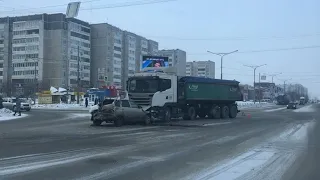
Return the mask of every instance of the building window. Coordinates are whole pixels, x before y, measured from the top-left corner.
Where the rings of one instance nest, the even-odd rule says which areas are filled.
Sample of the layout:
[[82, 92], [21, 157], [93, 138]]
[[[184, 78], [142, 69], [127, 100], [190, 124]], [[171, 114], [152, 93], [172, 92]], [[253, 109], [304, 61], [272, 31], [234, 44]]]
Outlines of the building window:
[[120, 53], [122, 49], [120, 47], [114, 46], [114, 50], [116, 51], [120, 51]]
[[81, 31], [88, 33], [90, 33], [90, 29], [83, 27], [81, 27]]
[[34, 29], [30, 30], [28, 30], [27, 29], [26, 34], [30, 35], [28, 34], [39, 34], [39, 29]]
[[71, 32], [71, 36], [86, 40], [89, 40], [90, 39], [89, 36], [80, 34], [75, 32]]
[[121, 58], [121, 55], [119, 54], [114, 53], [114, 57]]

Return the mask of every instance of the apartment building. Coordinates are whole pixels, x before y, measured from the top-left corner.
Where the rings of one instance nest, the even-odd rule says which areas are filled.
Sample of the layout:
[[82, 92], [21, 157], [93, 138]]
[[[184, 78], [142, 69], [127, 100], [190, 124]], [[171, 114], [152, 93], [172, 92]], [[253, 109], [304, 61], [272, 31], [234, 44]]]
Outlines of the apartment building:
[[210, 61], [199, 61], [187, 62], [186, 71], [186, 75], [189, 76], [197, 76], [202, 77], [215, 78], [215, 62], [208, 60]]
[[91, 24], [91, 56], [92, 60], [91, 65], [91, 80], [92, 84], [96, 87], [100, 87], [104, 85], [110, 85], [121, 86], [122, 63], [122, 59], [124, 55], [123, 42], [124, 38], [123, 31], [117, 27], [111, 25], [106, 23], [100, 24]]
[[168, 50], [161, 50], [157, 52], [159, 53], [154, 53], [160, 56], [168, 57], [169, 62], [169, 66], [171, 66], [176, 67], [177, 73], [177, 75], [181, 76], [185, 76], [186, 74], [186, 52], [182, 50], [178, 49], [172, 49]]
[[130, 32], [121, 30], [120, 28], [114, 26], [107, 23], [103, 23], [99, 24], [91, 24], [91, 41], [92, 45], [91, 54], [92, 59], [91, 66], [91, 80], [92, 84], [96, 87], [100, 87], [104, 85], [113, 85], [119, 88], [124, 88], [128, 77], [132, 75], [136, 72], [140, 70], [140, 63], [142, 60], [142, 56], [158, 51], [158, 43], [154, 41], [150, 40]]
[[[24, 91], [30, 91], [28, 87], [35, 90], [45, 90], [50, 88], [50, 86], [61, 87], [75, 87], [77, 84], [77, 72], [78, 68], [77, 64], [78, 53], [80, 58], [79, 64], [81, 75], [80, 74], [81, 85], [89, 87], [90, 81], [90, 27], [88, 23], [72, 18], [68, 18], [62, 13], [56, 14], [43, 14], [14, 17], [0, 18], [0, 30], [2, 26], [4, 34], [4, 65], [6, 68], [4, 78], [8, 87], [14, 91], [18, 89]], [[1, 47], [1, 39], [0, 41], [0, 49]]]

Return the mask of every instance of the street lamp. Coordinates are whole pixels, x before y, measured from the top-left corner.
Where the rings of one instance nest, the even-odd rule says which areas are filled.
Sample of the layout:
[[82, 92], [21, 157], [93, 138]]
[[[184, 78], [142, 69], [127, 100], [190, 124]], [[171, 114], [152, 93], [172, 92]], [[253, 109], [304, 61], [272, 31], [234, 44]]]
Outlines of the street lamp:
[[[34, 94], [36, 94], [38, 88], [37, 87], [37, 67], [39, 63], [39, 59], [32, 59], [34, 64], [34, 84], [35, 82], [34, 90]], [[28, 62], [28, 60], [26, 57], [25, 62]]]
[[283, 74], [281, 73], [278, 73], [274, 74], [266, 74], [272, 77], [272, 84], [273, 82], [273, 78], [277, 76]]
[[286, 91], [286, 82], [292, 80], [292, 78], [289, 79], [282, 79], [284, 80], [279, 79], [279, 80], [284, 82], [284, 86], [283, 84], [284, 88], [284, 95]]
[[256, 69], [263, 66], [267, 65], [268, 64], [263, 64], [261, 65], [257, 65], [253, 66], [255, 65], [250, 66], [248, 65], [243, 65], [245, 66], [253, 69], [254, 71], [254, 104], [256, 101], [256, 97], [255, 82], [255, 77]]
[[239, 51], [237, 50], [234, 51], [226, 53], [215, 53], [210, 51], [206, 51], [209, 53], [220, 56], [221, 58], [221, 80], [222, 78], [222, 69], [223, 65], [222, 67], [223, 63], [223, 57], [230, 54], [237, 52]]

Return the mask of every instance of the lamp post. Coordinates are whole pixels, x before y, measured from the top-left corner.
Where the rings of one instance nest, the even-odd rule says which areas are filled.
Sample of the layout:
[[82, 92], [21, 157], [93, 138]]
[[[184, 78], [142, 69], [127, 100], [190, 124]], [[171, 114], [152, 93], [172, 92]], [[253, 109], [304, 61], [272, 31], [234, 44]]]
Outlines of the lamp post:
[[220, 56], [221, 60], [220, 58], [221, 62], [221, 80], [223, 76], [222, 72], [223, 66], [223, 57], [230, 54], [237, 52], [239, 51], [237, 50], [234, 51], [226, 53], [215, 53], [210, 51], [206, 51], [209, 53]]
[[256, 101], [256, 97], [255, 82], [255, 77], [256, 69], [263, 66], [267, 65], [268, 64], [264, 64], [260, 65], [253, 65], [251, 66], [247, 65], [243, 65], [245, 66], [253, 69], [254, 71], [254, 84], [253, 82], [254, 88], [254, 104]]
[[[37, 92], [37, 88], [38, 90], [37, 85], [38, 87], [37, 78], [37, 67], [39, 63], [39, 59], [32, 59], [34, 64], [34, 84], [35, 82], [34, 91], [34, 96]], [[26, 57], [25, 61], [27, 62], [28, 60]]]

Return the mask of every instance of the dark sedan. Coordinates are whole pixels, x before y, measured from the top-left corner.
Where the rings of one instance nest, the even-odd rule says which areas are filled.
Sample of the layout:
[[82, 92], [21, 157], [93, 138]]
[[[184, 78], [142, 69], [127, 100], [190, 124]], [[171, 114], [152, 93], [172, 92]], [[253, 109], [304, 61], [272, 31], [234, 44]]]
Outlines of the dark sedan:
[[290, 102], [287, 106], [287, 109], [297, 109], [297, 107], [298, 103], [291, 102], [291, 104]]

